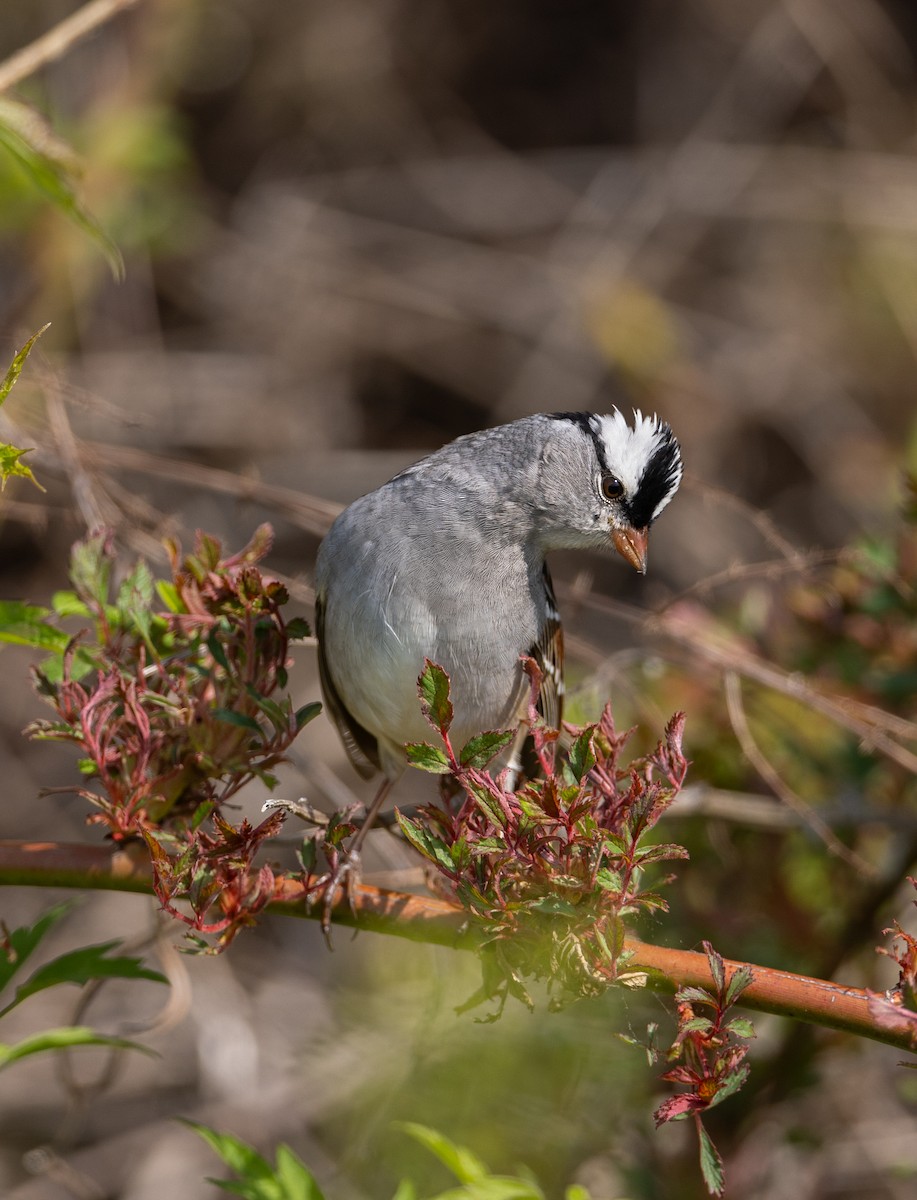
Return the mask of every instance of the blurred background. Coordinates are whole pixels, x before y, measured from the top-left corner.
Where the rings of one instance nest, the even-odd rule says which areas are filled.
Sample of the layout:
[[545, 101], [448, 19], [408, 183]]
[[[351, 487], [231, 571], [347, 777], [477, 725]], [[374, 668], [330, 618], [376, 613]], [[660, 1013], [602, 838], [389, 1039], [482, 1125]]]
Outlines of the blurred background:
[[[652, 744], [673, 709], [686, 708], [693, 789], [669, 833], [692, 851], [669, 894], [673, 916], [643, 935], [687, 947], [708, 936], [723, 954], [884, 989], [895, 975], [873, 950], [892, 917], [910, 921], [917, 827], [911, 750], [885, 751], [847, 701], [882, 710], [906, 747], [915, 714], [915, 553], [902, 478], [917, 465], [914, 395], [917, 343], [917, 9], [907, 0], [527, 0], [149, 0], [122, 4], [87, 37], [49, 52], [39, 69], [4, 78], [12, 56], [81, 7], [64, 0], [5, 0], [0, 36], [0, 124], [12, 122], [53, 168], [43, 179], [0, 139], [0, 347], [5, 365], [32, 332], [51, 322], [1, 415], [0, 438], [25, 446], [45, 494], [16, 479], [0, 506], [0, 595], [40, 603], [65, 584], [69, 544], [99, 522], [114, 527], [126, 555], [164, 565], [160, 539], [206, 529], [237, 550], [264, 519], [277, 531], [269, 567], [290, 582], [294, 610], [309, 615], [315, 547], [334, 510], [414, 459], [457, 435], [539, 411], [643, 408], [669, 419], [682, 443], [689, 478], [654, 533], [645, 581], [608, 556], [560, 555], [552, 566], [568, 635], [572, 720], [593, 718], [610, 695], [620, 727], [639, 724], [634, 746]], [[179, 957], [143, 898], [90, 896], [71, 915], [60, 946], [124, 937], [179, 981], [165, 1014], [157, 988], [107, 986], [81, 1019], [112, 1030], [143, 1029], [160, 1059], [106, 1065], [84, 1057], [74, 1078], [47, 1061], [0, 1076], [0, 1192], [18, 1200], [209, 1195], [214, 1157], [171, 1118], [188, 1115], [270, 1147], [288, 1140], [334, 1197], [388, 1197], [407, 1172], [429, 1190], [446, 1182], [390, 1125], [394, 1119], [427, 1120], [503, 1170], [525, 1161], [552, 1197], [577, 1180], [601, 1200], [702, 1195], [695, 1148], [684, 1125], [652, 1131], [651, 1109], [663, 1092], [641, 1051], [618, 1040], [669, 1018], [653, 997], [605, 997], [557, 1013], [508, 1011], [493, 1025], [453, 1011], [477, 986], [477, 966], [458, 955], [370, 935], [337, 935], [332, 955], [311, 923], [270, 919], [217, 960]], [[710, 1118], [734, 1198], [912, 1196], [917, 1088], [894, 1052], [758, 1018], [751, 1084]], [[43, 708], [26, 684], [30, 654], [5, 647], [0, 712], [5, 787], [0, 836], [88, 840], [82, 800], [38, 793], [74, 781], [73, 754], [20, 736]], [[306, 728], [280, 789], [330, 808], [372, 793], [355, 779], [327, 722]], [[366, 878], [392, 887], [417, 877], [416, 863], [382, 834]], [[74, 1014], [38, 1003], [9, 1017], [4, 1042]], [[8, 888], [0, 898], [7, 926], [36, 917], [51, 897]], [[318, 697], [313, 647], [299, 649], [293, 679], [299, 703]], [[713, 634], [744, 681], [727, 706]], [[842, 701], [814, 712], [806, 680]], [[429, 795], [419, 777], [405, 782], [402, 803]], [[124, 256], [123, 280], [112, 274], [109, 238]], [[254, 791], [241, 810], [254, 817], [265, 796]]]

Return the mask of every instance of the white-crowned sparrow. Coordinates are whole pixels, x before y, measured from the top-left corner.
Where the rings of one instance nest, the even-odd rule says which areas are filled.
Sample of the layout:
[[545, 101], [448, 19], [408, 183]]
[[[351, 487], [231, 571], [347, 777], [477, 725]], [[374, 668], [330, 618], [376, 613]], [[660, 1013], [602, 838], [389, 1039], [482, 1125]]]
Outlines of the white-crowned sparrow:
[[354, 767], [366, 779], [380, 768], [386, 779], [366, 821], [369, 826], [389, 785], [405, 769], [404, 743], [431, 737], [417, 701], [417, 680], [426, 657], [444, 666], [450, 677], [455, 716], [451, 737], [457, 749], [473, 734], [514, 724], [524, 710], [528, 693], [519, 657], [530, 654], [544, 670], [539, 707], [546, 721], [559, 728], [562, 702], [562, 635], [545, 556], [554, 549], [614, 547], [637, 571], [645, 572], [648, 529], [675, 494], [682, 476], [680, 448], [668, 424], [635, 411], [633, 429], [617, 410], [611, 414], [564, 413], [532, 416], [457, 439], [351, 504], [335, 521], [319, 549], [316, 571], [316, 624], [322, 692]]

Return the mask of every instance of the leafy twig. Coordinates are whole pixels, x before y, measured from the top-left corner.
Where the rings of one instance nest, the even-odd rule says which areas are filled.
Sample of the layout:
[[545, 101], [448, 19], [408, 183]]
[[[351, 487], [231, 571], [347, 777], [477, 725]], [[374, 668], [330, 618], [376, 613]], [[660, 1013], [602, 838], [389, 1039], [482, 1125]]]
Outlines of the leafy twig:
[[[11, 885], [153, 893], [149, 860], [140, 846], [117, 848], [112, 846], [0, 840], [0, 884]], [[864, 989], [752, 964], [753, 980], [741, 995], [742, 1007], [787, 1017], [910, 1050], [910, 1038], [899, 1031], [880, 1028], [869, 1012], [869, 993]], [[350, 897], [339, 896], [331, 917], [337, 925], [470, 951], [480, 946], [483, 930], [468, 921], [467, 914], [451, 903], [435, 897], [390, 891], [363, 884], [355, 886]], [[713, 981], [706, 954], [660, 946], [626, 935], [621, 946], [629, 954], [628, 971], [645, 973], [647, 986], [655, 990], [673, 992], [682, 986], [710, 987]], [[317, 920], [321, 914], [305, 904], [302, 881], [286, 876], [278, 881], [276, 896], [266, 911], [289, 917]], [[724, 960], [727, 979], [747, 964]]]

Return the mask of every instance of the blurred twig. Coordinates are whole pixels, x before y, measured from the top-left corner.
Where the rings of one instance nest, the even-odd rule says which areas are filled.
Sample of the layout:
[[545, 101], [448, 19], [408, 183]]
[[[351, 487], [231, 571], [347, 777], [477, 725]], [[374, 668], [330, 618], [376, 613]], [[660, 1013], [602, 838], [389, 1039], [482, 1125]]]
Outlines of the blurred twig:
[[683, 483], [685, 489], [699, 495], [703, 500], [737, 513], [753, 526], [765, 542], [773, 548], [791, 563], [804, 564], [806, 555], [784, 536], [767, 513], [738, 496], [721, 488], [716, 487], [688, 474]]
[[723, 671], [732, 671], [800, 701], [860, 737], [866, 745], [879, 751], [913, 774], [917, 774], [917, 755], [894, 740], [892, 734], [912, 740], [917, 738], [917, 725], [886, 711], [837, 694], [829, 694], [817, 689], [798, 672], [789, 672], [761, 659], [743, 647], [738, 638], [729, 636], [702, 613], [691, 613], [682, 608], [648, 620], [648, 627], [689, 648]]
[[791, 574], [808, 571], [818, 566], [836, 563], [843, 557], [843, 551], [819, 551], [801, 555], [792, 559], [781, 559], [747, 563], [734, 563], [720, 571], [702, 578], [677, 594], [666, 607], [694, 596], [705, 597], [714, 590], [735, 583], [762, 580], [772, 583]]
[[92, 0], [60, 22], [47, 32], [0, 64], [0, 93], [8, 90], [44, 66], [63, 56], [79, 41], [119, 13], [133, 7], [139, 0]]
[[94, 480], [85, 469], [81, 460], [80, 445], [72, 429], [66, 407], [51, 376], [45, 378], [45, 392], [50, 428], [57, 450], [86, 529], [90, 531], [101, 527], [112, 520], [113, 508], [94, 486]]
[[865, 876], [875, 876], [875, 869], [859, 855], [849, 849], [834, 833], [818, 813], [795, 793], [758, 747], [749, 725], [742, 700], [740, 678], [734, 671], [726, 671], [724, 679], [727, 708], [732, 726], [744, 754], [761, 777], [765, 780], [782, 802], [798, 816], [823, 842], [829, 851]]
[[[185, 962], [175, 947], [172, 934], [163, 918], [157, 914], [154, 918], [155, 927], [121, 943], [118, 951], [132, 955], [146, 952], [152, 944], [169, 983], [166, 998], [157, 1011], [145, 1020], [138, 1020], [132, 1009], [132, 1019], [119, 1022], [118, 1036], [134, 1038], [167, 1031], [186, 1017], [193, 1003], [190, 979]], [[107, 1047], [92, 1077], [84, 1080], [78, 1077], [72, 1051], [64, 1049], [55, 1056], [55, 1068], [63, 1089], [69, 1098], [70, 1107], [55, 1141], [58, 1146], [71, 1146], [78, 1143], [84, 1133], [83, 1125], [95, 1100], [112, 1086], [126, 1060], [126, 1050], [122, 1047]], [[84, 984], [74, 1006], [69, 1025], [83, 1025], [86, 1013], [98, 995], [114, 981], [109, 978], [92, 979]]]
[[83, 443], [83, 450], [87, 458], [99, 467], [130, 470], [230, 495], [237, 500], [261, 503], [282, 514], [293, 523], [318, 536], [324, 535], [342, 506], [292, 489], [266, 483], [243, 474], [153, 454], [136, 448], [87, 441]]
[[578, 600], [584, 606], [642, 627], [647, 634], [661, 636], [690, 651], [692, 655], [723, 672], [732, 671], [801, 702], [859, 737], [866, 747], [877, 750], [906, 769], [909, 773], [917, 775], [917, 754], [893, 739], [917, 740], [917, 724], [881, 709], [839, 694], [830, 694], [815, 688], [800, 672], [789, 672], [756, 656], [723, 626], [717, 624], [702, 610], [683, 603], [653, 614], [634, 606], [602, 596], [578, 593]]

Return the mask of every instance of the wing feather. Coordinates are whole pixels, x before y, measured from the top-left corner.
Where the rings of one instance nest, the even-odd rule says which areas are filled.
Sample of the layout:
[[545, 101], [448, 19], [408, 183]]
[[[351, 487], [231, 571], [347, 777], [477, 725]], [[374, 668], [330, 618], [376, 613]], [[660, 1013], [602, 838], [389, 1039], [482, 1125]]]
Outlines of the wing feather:
[[322, 597], [316, 597], [315, 610], [315, 626], [318, 645], [318, 664], [321, 688], [326, 707], [337, 728], [346, 752], [354, 768], [362, 778], [367, 779], [381, 769], [381, 764], [377, 739], [354, 718], [345, 705], [334, 683], [324, 647], [324, 603]]
[[530, 649], [529, 654], [537, 663], [542, 673], [542, 679], [537, 707], [545, 722], [553, 728], [560, 729], [562, 720], [564, 692], [563, 671], [563, 633], [551, 577], [546, 563], [543, 570], [543, 578], [547, 599], [547, 612], [545, 621], [534, 646]]

